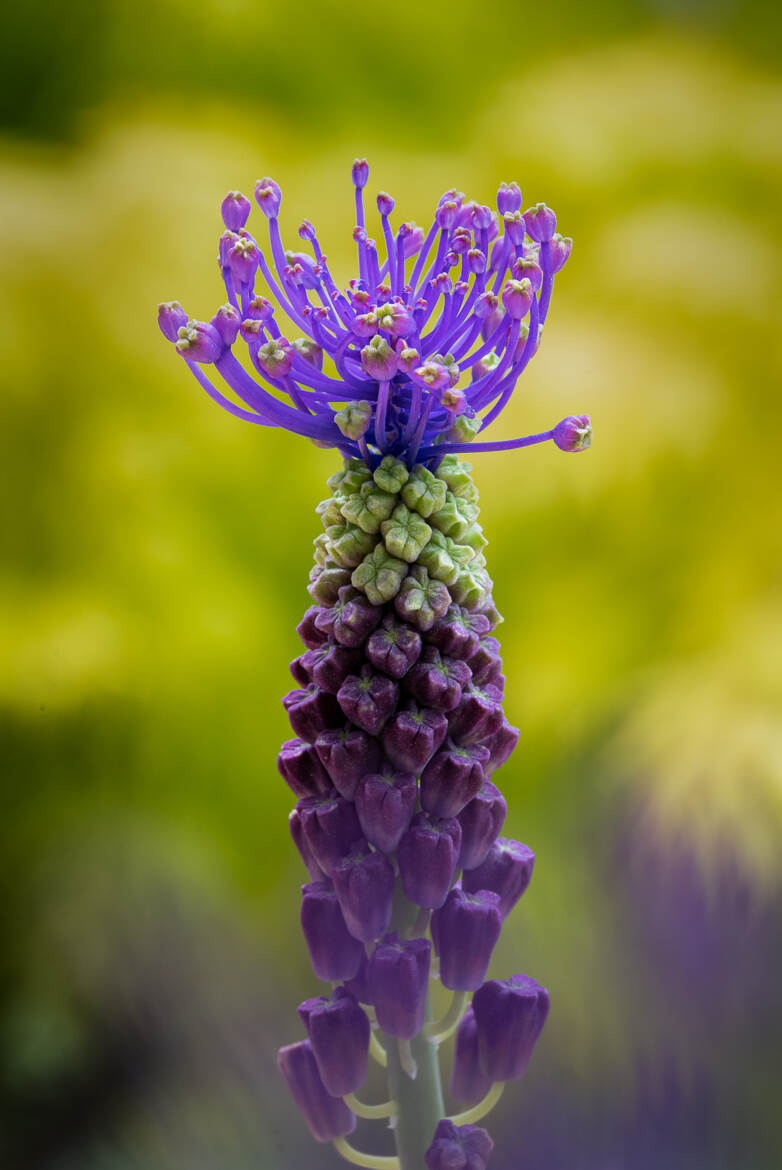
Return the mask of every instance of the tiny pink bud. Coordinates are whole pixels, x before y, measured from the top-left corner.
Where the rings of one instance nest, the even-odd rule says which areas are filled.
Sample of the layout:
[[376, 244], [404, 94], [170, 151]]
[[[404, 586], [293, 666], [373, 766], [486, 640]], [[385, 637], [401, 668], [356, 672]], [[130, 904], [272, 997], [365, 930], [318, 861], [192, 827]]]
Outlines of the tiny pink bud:
[[179, 329], [187, 324], [188, 318], [179, 301], [171, 301], [158, 304], [158, 323], [162, 333], [167, 340], [172, 342], [176, 341]]
[[500, 185], [497, 195], [497, 205], [499, 212], [503, 215], [520, 210], [522, 197], [519, 185], [514, 180], [510, 184], [503, 182]]
[[544, 203], [537, 203], [534, 207], [527, 210], [524, 214], [527, 232], [532, 239], [539, 243], [550, 240], [554, 234], [556, 227], [556, 214]]
[[289, 373], [292, 365], [293, 357], [290, 343], [283, 337], [268, 341], [258, 349], [258, 361], [265, 373], [271, 378], [281, 378]]
[[502, 291], [502, 301], [511, 318], [518, 320], [525, 316], [530, 309], [534, 295], [531, 282], [527, 277], [521, 280], [511, 280], [507, 281]]
[[356, 158], [353, 163], [351, 172], [354, 188], [362, 189], [366, 186], [369, 174], [369, 166], [367, 160]]
[[225, 345], [230, 348], [235, 341], [239, 331], [242, 319], [238, 310], [232, 304], [224, 304], [217, 311], [211, 320], [210, 324], [215, 327]]
[[562, 420], [553, 431], [554, 442], [559, 449], [566, 452], [580, 452], [591, 446], [592, 436], [591, 418], [587, 415], [570, 416]]
[[514, 278], [518, 280], [529, 279], [533, 292], [539, 291], [542, 285], [543, 278], [543, 274], [542, 270], [535, 259], [530, 258], [518, 257], [515, 261], [512, 267], [512, 273]]
[[250, 214], [251, 203], [241, 192], [234, 190], [227, 193], [221, 204], [221, 215], [226, 228], [235, 232], [244, 227]]
[[378, 212], [382, 215], [390, 215], [395, 206], [395, 200], [387, 192], [381, 191], [377, 197], [377, 204]]
[[276, 218], [279, 212], [282, 197], [279, 185], [272, 178], [264, 177], [256, 182], [254, 190], [255, 199], [264, 215], [268, 218]]
[[212, 324], [191, 320], [177, 330], [176, 350], [188, 360], [204, 364], [212, 363], [219, 358], [225, 347], [222, 339], [216, 328]]
[[572, 250], [573, 242], [572, 238], [568, 237], [564, 237], [555, 232], [550, 241], [550, 258], [553, 273], [559, 272], [568, 259]]

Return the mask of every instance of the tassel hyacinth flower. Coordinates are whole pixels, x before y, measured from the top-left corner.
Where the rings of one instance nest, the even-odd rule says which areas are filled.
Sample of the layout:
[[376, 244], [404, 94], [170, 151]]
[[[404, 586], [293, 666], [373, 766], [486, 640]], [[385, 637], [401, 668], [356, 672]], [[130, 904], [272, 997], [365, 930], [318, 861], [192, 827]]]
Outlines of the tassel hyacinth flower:
[[[332, 1141], [348, 1162], [378, 1170], [485, 1170], [492, 1146], [488, 1133], [476, 1125], [495, 1103], [506, 1081], [523, 1076], [548, 1013], [548, 992], [528, 975], [486, 980], [504, 920], [529, 885], [535, 856], [526, 845], [500, 837], [507, 809], [495, 776], [519, 740], [503, 711], [504, 686], [492, 582], [487, 569], [476, 487], [461, 452], [502, 451], [548, 441], [567, 453], [585, 450], [592, 438], [588, 415], [571, 416], [543, 433], [484, 442], [483, 432], [500, 415], [539, 344], [556, 275], [569, 257], [572, 241], [556, 233], [556, 215], [543, 203], [522, 212], [518, 185], [501, 184], [495, 212], [451, 189], [441, 197], [427, 232], [409, 221], [393, 226], [394, 199], [382, 191], [377, 197], [379, 248], [364, 212], [367, 161], [357, 159], [352, 168], [358, 276], [338, 288], [311, 222], [298, 228], [305, 251], [284, 248], [279, 223], [281, 188], [270, 178], [259, 179], [253, 194], [269, 228], [266, 252], [247, 228], [251, 201], [235, 190], [224, 198], [217, 260], [228, 300], [208, 322], [190, 319], [177, 301], [159, 306], [159, 326], [209, 396], [239, 419], [300, 434], [342, 456], [317, 511], [322, 524], [308, 586], [311, 602], [297, 629], [302, 648], [290, 667], [296, 686], [283, 700], [294, 736], [279, 752], [278, 769], [296, 798], [289, 829], [310, 879], [302, 887], [301, 924], [315, 975], [333, 987], [298, 1008], [307, 1037], [279, 1051], [280, 1070], [316, 1141]], [[364, 1154], [347, 1141], [359, 1118], [391, 1120], [396, 1154]], [[438, 1046], [457, 1032], [450, 1093], [468, 1109], [448, 1115], [441, 1086]], [[356, 1096], [367, 1079], [370, 1055], [387, 1070], [388, 1101], [367, 1105]], [[434, 1020], [430, 987], [434, 978], [453, 994], [450, 1007]]]

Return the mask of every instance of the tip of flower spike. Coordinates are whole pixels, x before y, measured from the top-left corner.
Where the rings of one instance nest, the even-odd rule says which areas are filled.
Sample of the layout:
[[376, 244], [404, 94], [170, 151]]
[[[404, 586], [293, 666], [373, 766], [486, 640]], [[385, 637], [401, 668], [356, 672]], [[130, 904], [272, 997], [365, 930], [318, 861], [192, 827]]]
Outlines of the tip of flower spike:
[[559, 449], [566, 452], [580, 452], [590, 447], [592, 440], [592, 429], [590, 416], [586, 415], [570, 416], [562, 420], [554, 430], [553, 435], [554, 442]]
[[510, 184], [502, 182], [499, 187], [497, 195], [497, 208], [501, 215], [518, 211], [521, 206], [522, 196], [520, 186], [513, 180]]
[[275, 181], [267, 176], [256, 182], [254, 190], [255, 199], [264, 215], [268, 218], [276, 218], [279, 212], [282, 196], [281, 189]]
[[236, 233], [244, 227], [250, 214], [251, 206], [250, 200], [236, 189], [227, 193], [221, 204], [221, 213], [225, 228]]
[[353, 163], [351, 174], [354, 187], [362, 189], [366, 186], [369, 174], [369, 166], [367, 160], [356, 158]]
[[378, 210], [381, 215], [390, 215], [395, 206], [395, 200], [387, 192], [381, 191], [377, 197], [377, 206]]

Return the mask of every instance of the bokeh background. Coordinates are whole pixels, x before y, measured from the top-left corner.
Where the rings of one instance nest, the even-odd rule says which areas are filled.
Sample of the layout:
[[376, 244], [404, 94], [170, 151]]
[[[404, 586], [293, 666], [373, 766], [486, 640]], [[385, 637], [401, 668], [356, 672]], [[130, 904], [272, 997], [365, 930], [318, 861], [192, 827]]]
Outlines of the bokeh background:
[[573, 459], [549, 447], [474, 459], [500, 609], [511, 719], [524, 730], [521, 745], [499, 778], [511, 805], [507, 830], [537, 850], [535, 881], [504, 933], [493, 972], [528, 971], [550, 987], [554, 1009], [529, 1073], [496, 1110], [494, 1170], [773, 1170], [782, 1162], [780, 1087], [782, 912], [781, 552], [782, 9], [753, 0], [606, 0], [527, 6], [506, 2], [258, 4], [257, 0], [42, 0], [6, 10], [0, 71], [0, 297], [2, 460], [0, 934], [0, 1165], [15, 1170], [329, 1170], [340, 1161], [310, 1141], [276, 1077], [275, 1049], [301, 1036], [295, 1005], [316, 990], [297, 925], [301, 868], [285, 829], [291, 796], [275, 770], [275, 751], [288, 733], [282, 705], [317, 524], [313, 512], [335, 457], [287, 434], [269, 435], [231, 419], [205, 397], [155, 327], [156, 302], [179, 297], [194, 316], [209, 315], [223, 298], [214, 260], [222, 194], [270, 173], [284, 186], [283, 227], [290, 237], [305, 214], [317, 222], [334, 270], [345, 281], [352, 271], [350, 161], [370, 156], [370, 190], [390, 189], [404, 217], [428, 223], [438, 195], [452, 184], [489, 203], [500, 179], [519, 179], [526, 202], [549, 201], [576, 247], [557, 285], [545, 341], [496, 434], [542, 431], [571, 411], [593, 414], [594, 448]]

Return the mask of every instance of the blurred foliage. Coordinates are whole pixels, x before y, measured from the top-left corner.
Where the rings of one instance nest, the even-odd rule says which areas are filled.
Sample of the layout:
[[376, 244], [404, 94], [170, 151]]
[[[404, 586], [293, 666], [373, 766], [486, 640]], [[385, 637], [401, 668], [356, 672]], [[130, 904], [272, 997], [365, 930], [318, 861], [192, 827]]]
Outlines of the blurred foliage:
[[271, 173], [284, 185], [283, 231], [312, 217], [339, 278], [351, 273], [349, 164], [356, 152], [370, 155], [372, 189], [391, 189], [403, 215], [426, 223], [439, 193], [453, 184], [488, 202], [500, 178], [519, 178], [527, 201], [548, 200], [577, 245], [558, 283], [544, 343], [496, 433], [541, 431], [569, 412], [591, 411], [597, 436], [591, 452], [573, 460], [546, 448], [475, 460], [500, 609], [511, 718], [523, 728], [522, 744], [500, 778], [511, 808], [507, 830], [537, 848], [536, 880], [500, 944], [495, 971], [528, 970], [550, 986], [555, 1009], [532, 1071], [498, 1115], [496, 1170], [773, 1168], [782, 1153], [778, 1093], [782, 793], [779, 456], [782, 288], [782, 85], [777, 77], [779, 14], [755, 4], [561, 6], [527, 13], [510, 4], [436, 6], [275, 8], [246, 3], [68, 3], [8, 11], [0, 94], [6, 136], [0, 144], [3, 564], [0, 570], [1, 725], [5, 773], [0, 838], [0, 1163], [16, 1170], [204, 1170], [339, 1164], [311, 1146], [276, 1080], [275, 1047], [299, 1035], [294, 1006], [315, 987], [296, 925], [300, 866], [284, 830], [290, 797], [273, 764], [286, 730], [282, 709], [320, 500], [334, 457], [288, 435], [263, 435], [220, 412], [200, 391], [153, 325], [156, 301], [177, 296], [199, 317], [222, 301], [214, 260], [223, 191]]

